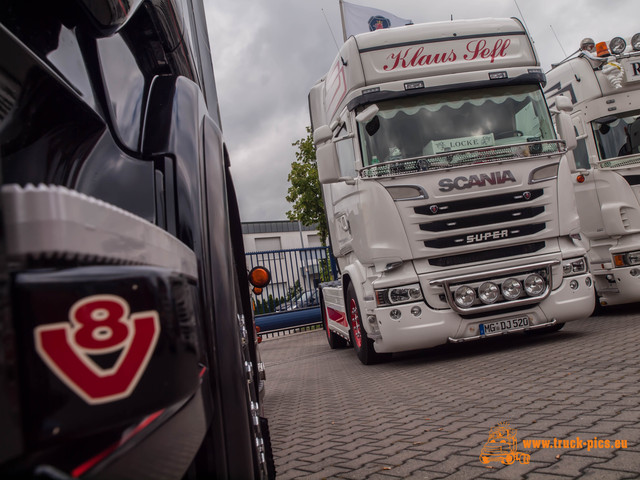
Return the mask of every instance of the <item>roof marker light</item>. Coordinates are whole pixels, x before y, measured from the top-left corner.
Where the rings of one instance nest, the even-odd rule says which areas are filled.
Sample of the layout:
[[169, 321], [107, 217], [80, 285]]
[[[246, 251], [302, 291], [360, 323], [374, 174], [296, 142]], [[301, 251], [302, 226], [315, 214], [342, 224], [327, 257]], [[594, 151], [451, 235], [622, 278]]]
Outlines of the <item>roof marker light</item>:
[[606, 42], [600, 42], [596, 44], [596, 53], [598, 57], [603, 57], [608, 56], [610, 55]]

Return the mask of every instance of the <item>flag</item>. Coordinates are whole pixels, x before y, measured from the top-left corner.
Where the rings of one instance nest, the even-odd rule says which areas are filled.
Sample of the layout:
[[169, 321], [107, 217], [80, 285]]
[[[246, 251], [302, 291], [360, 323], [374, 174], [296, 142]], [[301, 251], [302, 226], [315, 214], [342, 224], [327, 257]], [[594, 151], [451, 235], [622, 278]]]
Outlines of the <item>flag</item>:
[[412, 24], [411, 20], [398, 17], [388, 12], [379, 9], [352, 4], [343, 1], [343, 19], [345, 36], [345, 40], [350, 36], [383, 28], [397, 27]]

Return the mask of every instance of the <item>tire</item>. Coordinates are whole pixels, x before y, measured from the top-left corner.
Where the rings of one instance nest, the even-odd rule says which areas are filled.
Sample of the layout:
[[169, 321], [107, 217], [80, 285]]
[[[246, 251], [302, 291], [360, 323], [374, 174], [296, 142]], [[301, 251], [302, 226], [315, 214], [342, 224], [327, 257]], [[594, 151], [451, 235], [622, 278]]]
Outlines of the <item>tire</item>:
[[322, 318], [323, 328], [326, 332], [327, 340], [329, 345], [331, 349], [345, 348], [348, 344], [347, 340], [342, 337], [329, 329], [328, 318], [326, 314], [326, 310], [324, 300], [321, 295], [320, 301], [320, 305]]
[[347, 290], [347, 297], [346, 308], [349, 321], [351, 342], [356, 353], [360, 361], [365, 365], [369, 365], [388, 360], [392, 354], [381, 354], [376, 352], [374, 348], [373, 341], [368, 338], [367, 333], [363, 326], [362, 321], [361, 313], [353, 284], [349, 283]]

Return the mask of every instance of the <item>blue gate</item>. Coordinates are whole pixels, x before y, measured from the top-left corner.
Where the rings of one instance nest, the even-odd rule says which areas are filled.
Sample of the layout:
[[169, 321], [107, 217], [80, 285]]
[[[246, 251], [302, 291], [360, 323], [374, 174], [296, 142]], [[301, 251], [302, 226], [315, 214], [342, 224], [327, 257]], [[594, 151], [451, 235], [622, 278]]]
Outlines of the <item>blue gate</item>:
[[267, 268], [271, 274], [271, 283], [258, 295], [252, 292], [253, 307], [257, 325], [262, 332], [282, 330], [321, 323], [318, 289], [319, 283], [333, 280], [337, 278], [336, 264], [329, 247], [313, 247], [309, 248], [253, 252], [246, 253], [247, 266], [249, 270], [259, 265]]

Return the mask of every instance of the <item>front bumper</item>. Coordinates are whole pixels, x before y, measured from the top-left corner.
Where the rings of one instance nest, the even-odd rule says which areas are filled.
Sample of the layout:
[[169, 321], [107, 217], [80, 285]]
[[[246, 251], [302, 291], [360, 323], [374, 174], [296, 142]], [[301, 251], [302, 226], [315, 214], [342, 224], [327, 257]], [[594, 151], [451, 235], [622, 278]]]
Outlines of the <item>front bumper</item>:
[[[529, 320], [529, 327], [510, 331], [507, 333], [543, 327], [589, 317], [595, 307], [593, 282], [590, 274], [584, 274], [563, 279], [561, 285], [539, 304], [527, 306], [517, 311], [502, 312], [497, 311], [479, 318], [464, 318], [451, 309], [435, 310], [429, 308], [424, 302], [420, 302], [375, 309], [379, 335], [375, 335], [375, 350], [380, 353], [406, 351], [433, 347], [451, 341], [455, 342], [485, 338], [492, 335], [480, 334], [480, 324], [527, 316]], [[421, 313], [416, 316], [410, 311], [416, 305], [420, 307]], [[390, 314], [393, 309], [400, 311], [400, 316], [394, 320]], [[569, 286], [573, 280], [575, 288]]]
[[636, 302], [640, 302], [640, 266], [630, 266], [604, 270], [597, 270], [593, 272], [596, 289], [600, 304], [604, 306], [611, 305], [617, 305]]

